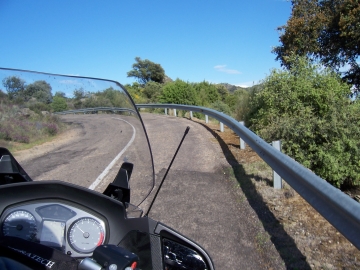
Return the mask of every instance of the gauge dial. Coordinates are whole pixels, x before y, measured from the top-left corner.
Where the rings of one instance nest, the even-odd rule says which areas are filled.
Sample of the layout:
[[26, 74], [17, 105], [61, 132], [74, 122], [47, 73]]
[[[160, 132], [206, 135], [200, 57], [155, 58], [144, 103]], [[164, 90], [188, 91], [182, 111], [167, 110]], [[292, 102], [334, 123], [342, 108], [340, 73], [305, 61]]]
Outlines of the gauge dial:
[[21, 238], [27, 240], [34, 241], [37, 233], [37, 226], [36, 221], [33, 215], [27, 211], [22, 210], [18, 210], [9, 214], [6, 218], [3, 223], [2, 230], [4, 236], [11, 236]]
[[77, 220], [70, 227], [68, 231], [68, 241], [73, 249], [80, 253], [91, 253], [96, 247], [101, 245], [104, 241], [105, 235], [103, 226], [99, 222], [92, 218], [85, 217]]

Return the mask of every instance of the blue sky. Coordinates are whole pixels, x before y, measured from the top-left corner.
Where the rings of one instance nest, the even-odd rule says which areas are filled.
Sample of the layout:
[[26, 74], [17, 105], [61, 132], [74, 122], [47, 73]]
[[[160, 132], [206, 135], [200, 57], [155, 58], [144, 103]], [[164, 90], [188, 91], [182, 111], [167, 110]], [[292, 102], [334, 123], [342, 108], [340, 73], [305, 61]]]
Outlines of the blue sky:
[[134, 78], [127, 78], [127, 73], [131, 68], [136, 56], [161, 64], [168, 76], [173, 79], [179, 78], [191, 82], [207, 81], [213, 83], [225, 82], [236, 85], [250, 86], [265, 78], [272, 68], [280, 68], [280, 63], [275, 60], [275, 55], [271, 53], [272, 47], [279, 44], [279, 35], [275, 28], [285, 24], [290, 15], [291, 5], [288, 1], [278, 0], [176, 0], [116, 0], [97, 1], [83, 0], [38, 0], [34, 1], [0, 0], [0, 67], [15, 68], [55, 73], [95, 77], [116, 80], [123, 84], [135, 82]]

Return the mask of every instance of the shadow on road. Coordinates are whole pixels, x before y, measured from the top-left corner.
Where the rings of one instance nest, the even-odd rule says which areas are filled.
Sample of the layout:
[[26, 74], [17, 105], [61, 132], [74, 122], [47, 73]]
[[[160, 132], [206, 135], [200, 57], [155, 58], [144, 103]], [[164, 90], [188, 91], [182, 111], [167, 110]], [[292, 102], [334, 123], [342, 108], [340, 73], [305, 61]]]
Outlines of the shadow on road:
[[[235, 177], [252, 208], [253, 208], [267, 233], [270, 235], [270, 239], [284, 262], [286, 269], [311, 269], [306, 260], [306, 258], [297, 247], [293, 238], [285, 231], [283, 226], [273, 214], [263, 200], [261, 195], [257, 191], [255, 186], [251, 180], [253, 178], [257, 181], [265, 179], [259, 179], [259, 177], [252, 174], [246, 174], [246, 173], [243, 167], [236, 159], [230, 150], [228, 146], [216, 132], [203, 123], [199, 123], [207, 129], [217, 139], [228, 162], [232, 167]], [[267, 250], [260, 250], [266, 255]], [[261, 239], [257, 239], [258, 245]]]

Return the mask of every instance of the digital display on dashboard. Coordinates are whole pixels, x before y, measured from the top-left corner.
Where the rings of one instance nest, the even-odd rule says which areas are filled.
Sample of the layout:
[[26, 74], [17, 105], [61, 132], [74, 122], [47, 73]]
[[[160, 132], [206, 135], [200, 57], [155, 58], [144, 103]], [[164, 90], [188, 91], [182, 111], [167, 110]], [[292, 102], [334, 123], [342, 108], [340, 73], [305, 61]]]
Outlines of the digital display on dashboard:
[[40, 238], [40, 243], [46, 243], [52, 245], [50, 246], [58, 247], [62, 247], [63, 245], [64, 237], [65, 223], [63, 222], [47, 220], [44, 220], [42, 228], [42, 230]]

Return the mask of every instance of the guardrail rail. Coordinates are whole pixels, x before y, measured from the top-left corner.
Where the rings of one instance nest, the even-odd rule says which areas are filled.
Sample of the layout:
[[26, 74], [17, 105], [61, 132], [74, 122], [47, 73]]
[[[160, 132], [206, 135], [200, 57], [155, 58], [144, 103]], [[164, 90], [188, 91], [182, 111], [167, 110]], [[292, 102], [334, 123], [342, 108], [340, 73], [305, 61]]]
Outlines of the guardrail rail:
[[288, 156], [277, 150], [243, 125], [231, 117], [225, 114], [212, 109], [197, 106], [170, 104], [135, 104], [139, 108], [168, 108], [202, 113], [211, 117], [219, 121], [234, 131], [248, 145], [301, 196], [325, 218], [356, 247], [360, 250], [360, 204], [297, 162]]
[[[277, 150], [243, 125], [231, 117], [225, 114], [212, 109], [196, 106], [172, 104], [136, 104], [137, 108], [168, 108], [202, 113], [219, 121], [230, 128], [270, 166], [282, 178], [341, 233], [355, 246], [360, 250], [360, 204], [297, 162], [288, 156]], [[98, 111], [127, 111], [130, 113], [134, 113], [132, 109], [120, 108], [98, 107], [100, 108], [83, 109], [60, 112], [55, 114], [95, 113]]]

